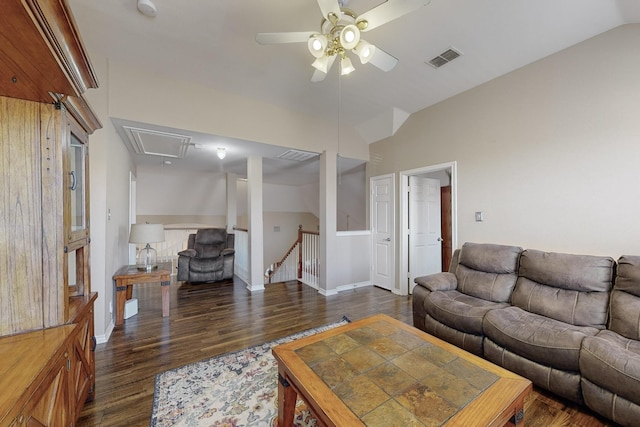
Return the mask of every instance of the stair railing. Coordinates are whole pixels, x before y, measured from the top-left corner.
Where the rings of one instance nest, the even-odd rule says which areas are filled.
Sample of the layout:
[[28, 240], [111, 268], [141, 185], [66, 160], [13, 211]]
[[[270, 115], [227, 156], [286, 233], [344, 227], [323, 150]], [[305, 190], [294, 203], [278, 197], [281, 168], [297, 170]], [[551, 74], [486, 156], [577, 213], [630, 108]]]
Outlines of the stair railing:
[[317, 289], [319, 276], [319, 266], [318, 262], [319, 248], [319, 232], [309, 231], [303, 230], [300, 224], [297, 238], [285, 254], [281, 260], [271, 265], [265, 274], [265, 283], [273, 283], [294, 280], [298, 280]]
[[235, 234], [235, 240], [234, 244], [235, 250], [234, 273], [243, 280], [249, 284], [249, 238], [247, 229], [237, 227], [233, 227]]

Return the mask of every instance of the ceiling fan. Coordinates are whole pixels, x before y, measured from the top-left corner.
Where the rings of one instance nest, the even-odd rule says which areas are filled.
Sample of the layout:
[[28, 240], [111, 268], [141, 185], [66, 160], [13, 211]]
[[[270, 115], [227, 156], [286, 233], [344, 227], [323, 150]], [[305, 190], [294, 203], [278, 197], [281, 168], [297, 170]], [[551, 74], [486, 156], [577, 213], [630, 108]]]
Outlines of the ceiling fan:
[[359, 57], [361, 64], [369, 63], [384, 71], [390, 71], [398, 63], [398, 59], [379, 48], [361, 38], [361, 33], [369, 31], [429, 4], [432, 0], [389, 0], [359, 15], [344, 6], [346, 0], [317, 0], [323, 17], [319, 31], [298, 32], [256, 33], [256, 41], [261, 44], [300, 43], [306, 42], [310, 53], [316, 58], [312, 65], [315, 69], [311, 81], [316, 82], [324, 80], [336, 59], [340, 58], [341, 75], [346, 75], [355, 70], [348, 53], [352, 52]]

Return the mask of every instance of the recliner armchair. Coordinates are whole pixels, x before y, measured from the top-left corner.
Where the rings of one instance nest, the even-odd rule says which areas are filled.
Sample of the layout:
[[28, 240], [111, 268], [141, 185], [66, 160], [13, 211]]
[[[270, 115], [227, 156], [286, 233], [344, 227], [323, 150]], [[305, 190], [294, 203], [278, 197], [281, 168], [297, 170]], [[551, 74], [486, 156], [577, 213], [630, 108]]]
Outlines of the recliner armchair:
[[195, 234], [189, 234], [187, 249], [179, 252], [177, 280], [193, 283], [201, 283], [232, 279], [234, 274], [234, 258], [235, 254], [234, 245], [234, 234], [228, 233], [222, 228], [199, 229]]

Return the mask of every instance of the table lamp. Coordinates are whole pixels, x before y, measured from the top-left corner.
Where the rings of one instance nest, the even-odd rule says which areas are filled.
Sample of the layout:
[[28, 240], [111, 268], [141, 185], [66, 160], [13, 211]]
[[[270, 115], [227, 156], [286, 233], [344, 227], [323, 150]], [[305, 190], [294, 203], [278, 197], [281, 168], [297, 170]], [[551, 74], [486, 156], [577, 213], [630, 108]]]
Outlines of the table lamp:
[[132, 224], [129, 239], [129, 243], [138, 244], [147, 244], [144, 248], [140, 249], [136, 257], [136, 266], [139, 270], [150, 271], [157, 268], [157, 251], [149, 245], [152, 243], [161, 242], [165, 240], [163, 224]]

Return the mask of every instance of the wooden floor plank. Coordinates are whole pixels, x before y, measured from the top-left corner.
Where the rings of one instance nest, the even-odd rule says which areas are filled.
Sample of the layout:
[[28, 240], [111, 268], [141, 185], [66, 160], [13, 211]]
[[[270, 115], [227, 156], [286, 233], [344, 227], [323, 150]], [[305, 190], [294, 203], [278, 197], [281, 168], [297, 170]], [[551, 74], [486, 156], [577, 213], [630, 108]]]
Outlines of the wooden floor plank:
[[[163, 319], [160, 288], [158, 284], [134, 285], [133, 297], [138, 299], [139, 309], [138, 314], [125, 321], [123, 326], [115, 329], [107, 343], [98, 345], [96, 351], [96, 393], [94, 401], [86, 404], [77, 427], [148, 426], [151, 415], [155, 376], [163, 371], [289, 335], [293, 333], [338, 321], [345, 315], [353, 321], [377, 313], [384, 313], [412, 325], [411, 298], [396, 295], [376, 287], [368, 287], [342, 292], [338, 295], [325, 297], [314, 290], [297, 282], [268, 284], [265, 291], [250, 293], [240, 281], [232, 284], [208, 285], [199, 288], [180, 291], [180, 283], [171, 285], [171, 303], [170, 316]], [[525, 425], [535, 427], [553, 427], [576, 426], [591, 427], [612, 426], [585, 408], [576, 406], [535, 388], [525, 403]]]

